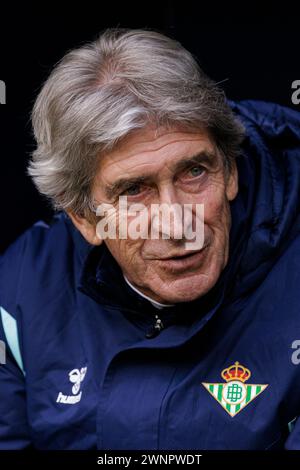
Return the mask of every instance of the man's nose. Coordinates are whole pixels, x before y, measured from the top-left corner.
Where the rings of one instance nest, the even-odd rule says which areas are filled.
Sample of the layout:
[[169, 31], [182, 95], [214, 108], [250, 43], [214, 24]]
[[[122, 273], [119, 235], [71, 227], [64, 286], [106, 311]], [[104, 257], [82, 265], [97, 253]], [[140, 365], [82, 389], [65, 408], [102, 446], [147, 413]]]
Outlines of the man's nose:
[[174, 187], [169, 185], [168, 187], [162, 188], [159, 195], [159, 211], [154, 211], [154, 216], [152, 219], [152, 223], [154, 227], [160, 234], [160, 238], [167, 239], [181, 239], [184, 237], [183, 216], [183, 205]]

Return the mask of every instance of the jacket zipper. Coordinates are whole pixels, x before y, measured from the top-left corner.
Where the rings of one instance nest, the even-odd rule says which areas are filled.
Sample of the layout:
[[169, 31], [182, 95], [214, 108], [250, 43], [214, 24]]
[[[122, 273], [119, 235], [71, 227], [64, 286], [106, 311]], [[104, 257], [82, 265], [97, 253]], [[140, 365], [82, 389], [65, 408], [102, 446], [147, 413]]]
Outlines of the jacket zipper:
[[146, 338], [149, 339], [151, 339], [157, 336], [161, 331], [164, 327], [163, 323], [159, 315], [155, 314], [154, 323], [151, 327], [146, 334]]

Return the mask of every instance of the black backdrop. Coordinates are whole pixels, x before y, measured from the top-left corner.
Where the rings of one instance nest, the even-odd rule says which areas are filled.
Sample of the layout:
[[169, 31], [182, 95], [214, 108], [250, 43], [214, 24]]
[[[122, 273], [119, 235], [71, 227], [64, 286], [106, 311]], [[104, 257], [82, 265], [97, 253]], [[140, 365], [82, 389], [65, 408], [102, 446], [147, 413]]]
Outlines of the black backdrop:
[[52, 214], [48, 204], [36, 191], [26, 174], [26, 164], [34, 145], [30, 123], [30, 113], [36, 94], [52, 67], [67, 50], [95, 38], [100, 31], [107, 27], [154, 28], [177, 39], [196, 56], [206, 73], [217, 81], [223, 81], [222, 85], [228, 97], [234, 99], [262, 99], [276, 102], [300, 110], [300, 105], [293, 105], [291, 99], [291, 85], [294, 80], [300, 80], [300, 15], [295, 3], [282, 2], [277, 5], [262, 1], [258, 3], [244, 1], [230, 7], [228, 2], [172, 1], [130, 3], [126, 2], [94, 1], [85, 0], [84, 2], [26, 2], [26, 6], [12, 1], [0, 7], [0, 79], [6, 83], [6, 105], [0, 105], [0, 198], [1, 204], [0, 253], [22, 232], [40, 218], [47, 220]]

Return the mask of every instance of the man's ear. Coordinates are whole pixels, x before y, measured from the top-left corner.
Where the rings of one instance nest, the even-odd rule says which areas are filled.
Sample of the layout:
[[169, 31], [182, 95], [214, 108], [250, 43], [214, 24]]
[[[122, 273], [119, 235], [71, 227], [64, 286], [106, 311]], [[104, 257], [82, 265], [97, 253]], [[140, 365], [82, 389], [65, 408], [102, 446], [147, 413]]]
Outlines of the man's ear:
[[232, 201], [237, 196], [238, 190], [238, 174], [237, 167], [235, 162], [233, 162], [231, 167], [226, 176], [226, 193], [228, 201]]
[[96, 229], [96, 225], [87, 219], [71, 212], [72, 211], [67, 211], [68, 216], [70, 217], [72, 221], [75, 226], [80, 232], [82, 235], [90, 244], [95, 245], [99, 245], [101, 244], [103, 240], [102, 240], [97, 236]]

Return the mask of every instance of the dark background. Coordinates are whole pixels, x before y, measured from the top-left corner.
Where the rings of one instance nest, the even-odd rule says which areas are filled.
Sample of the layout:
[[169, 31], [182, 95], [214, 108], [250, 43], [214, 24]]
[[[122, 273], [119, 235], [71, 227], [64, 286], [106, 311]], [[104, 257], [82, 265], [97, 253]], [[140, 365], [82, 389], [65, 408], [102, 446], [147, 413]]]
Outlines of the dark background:
[[222, 86], [230, 99], [261, 99], [275, 102], [300, 110], [300, 105], [296, 106], [291, 103], [291, 83], [300, 78], [300, 14], [296, 3], [243, 2], [231, 5], [227, 2], [169, 2], [134, 2], [87, 1], [81, 2], [26, 2], [26, 6], [15, 2], [0, 6], [0, 79], [6, 81], [7, 105], [0, 105], [0, 194], [1, 202], [0, 253], [21, 233], [38, 219], [47, 220], [51, 215], [49, 204], [38, 194], [26, 174], [26, 166], [30, 153], [34, 147], [30, 122], [30, 112], [39, 88], [48, 75], [51, 68], [67, 50], [95, 38], [99, 32], [107, 27], [152, 28], [165, 33], [178, 40], [197, 57], [203, 69], [216, 81], [223, 81]]

